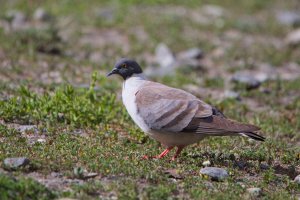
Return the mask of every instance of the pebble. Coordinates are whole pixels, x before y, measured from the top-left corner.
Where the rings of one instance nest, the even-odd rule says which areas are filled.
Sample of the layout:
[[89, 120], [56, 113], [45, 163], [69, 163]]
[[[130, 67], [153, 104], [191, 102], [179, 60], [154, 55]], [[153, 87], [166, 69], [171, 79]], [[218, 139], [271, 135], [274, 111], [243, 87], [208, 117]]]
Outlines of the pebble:
[[30, 162], [30, 160], [25, 157], [18, 157], [14, 158], [6, 158], [4, 161], [4, 168], [8, 169], [9, 170], [14, 170], [20, 167], [28, 165]]
[[38, 129], [36, 125], [21, 125], [15, 129], [18, 129], [16, 130], [22, 133], [26, 132], [27, 131], [31, 131], [38, 132]]
[[261, 163], [260, 165], [260, 169], [264, 170], [268, 170], [270, 168], [268, 164], [264, 163]]
[[25, 14], [19, 11], [9, 11], [7, 15], [8, 15], [9, 18], [11, 18], [11, 25], [13, 30], [22, 30], [26, 28], [27, 26], [26, 24], [27, 18]]
[[166, 44], [162, 43], [160, 43], [156, 48], [155, 53], [156, 61], [160, 66], [161, 67], [171, 67], [175, 62], [176, 61], [174, 56], [173, 54]]
[[33, 18], [34, 20], [42, 22], [46, 22], [51, 20], [51, 15], [48, 13], [42, 8], [37, 8], [34, 13]]
[[206, 175], [210, 177], [214, 181], [219, 181], [223, 180], [228, 177], [228, 172], [224, 169], [216, 167], [205, 167], [200, 170], [200, 174]]
[[241, 100], [240, 95], [239, 93], [231, 90], [225, 90], [224, 93], [224, 97], [227, 98], [232, 99]]
[[246, 85], [247, 89], [254, 89], [259, 87], [261, 83], [261, 82], [256, 79], [253, 75], [245, 73], [239, 72], [235, 73], [232, 77], [232, 81], [234, 82], [241, 83]]
[[253, 187], [254, 188], [248, 188], [247, 191], [251, 196], [256, 197], [260, 196], [262, 191], [261, 188], [257, 188]]
[[206, 167], [211, 165], [211, 162], [208, 160], [205, 161], [201, 164]]
[[202, 10], [203, 13], [212, 17], [222, 17], [224, 14], [224, 10], [223, 8], [219, 6], [213, 5], [207, 4], [209, 5], [204, 5], [201, 10]]
[[37, 142], [40, 143], [45, 143], [46, 141], [46, 139], [42, 138], [37, 139]]
[[281, 11], [276, 14], [276, 18], [278, 22], [284, 25], [287, 25], [296, 26], [300, 25], [300, 14], [296, 12], [292, 11]]
[[186, 60], [193, 59], [198, 59], [202, 58], [204, 54], [203, 55], [203, 51], [199, 48], [191, 48], [191, 49], [178, 53], [177, 56], [178, 59]]
[[294, 181], [299, 184], [300, 184], [300, 173], [299, 175], [295, 177]]
[[287, 44], [292, 46], [299, 45], [300, 43], [300, 28], [297, 29], [291, 32], [287, 35], [285, 40]]

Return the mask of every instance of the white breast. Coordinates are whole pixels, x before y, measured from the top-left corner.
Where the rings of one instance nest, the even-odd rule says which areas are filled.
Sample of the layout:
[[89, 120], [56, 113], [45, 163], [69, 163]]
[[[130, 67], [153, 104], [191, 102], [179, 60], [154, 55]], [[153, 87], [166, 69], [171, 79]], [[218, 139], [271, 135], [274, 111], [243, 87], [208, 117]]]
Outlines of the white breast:
[[143, 75], [141, 74], [136, 74], [124, 81], [123, 86], [122, 93], [122, 97], [123, 103], [125, 106], [127, 110], [127, 111], [133, 120], [143, 131], [147, 133], [150, 131], [148, 126], [147, 126], [142, 118], [138, 115], [137, 110], [136, 102], [136, 98], [135, 94], [137, 93], [139, 89], [145, 82], [146, 81]]

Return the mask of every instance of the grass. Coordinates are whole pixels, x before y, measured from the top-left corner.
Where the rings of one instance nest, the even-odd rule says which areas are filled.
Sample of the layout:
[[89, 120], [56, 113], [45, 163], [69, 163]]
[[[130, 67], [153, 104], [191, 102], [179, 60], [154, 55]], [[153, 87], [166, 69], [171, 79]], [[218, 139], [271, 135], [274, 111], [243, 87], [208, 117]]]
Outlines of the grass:
[[56, 194], [47, 189], [46, 187], [31, 179], [23, 179], [25, 178], [16, 179], [12, 177], [6, 175], [0, 174], [0, 195], [1, 199], [5, 200], [12, 199], [44, 199], [42, 200], [50, 199], [54, 199], [56, 198]]
[[[292, 62], [299, 63], [300, 49], [284, 46], [281, 50], [273, 45], [272, 38], [280, 41], [292, 29], [274, 22], [272, 10], [292, 8], [297, 2], [288, 0], [284, 5], [279, 1], [215, 1], [210, 2], [222, 6], [228, 14], [223, 17], [224, 25], [220, 27], [213, 22], [206, 25], [198, 24], [190, 14], [198, 11], [207, 2], [189, 1], [146, 1], [128, 0], [108, 2], [104, 1], [77, 2], [61, 1], [29, 1], [17, 1], [2, 4], [0, 18], [5, 21], [7, 11], [16, 9], [28, 14], [30, 20], [35, 9], [41, 6], [54, 15], [56, 20], [45, 29], [32, 28], [7, 34], [4, 29], [0, 27], [0, 162], [9, 157], [26, 157], [30, 159], [30, 166], [16, 171], [0, 171], [0, 189], [1, 199], [50, 199], [65, 197], [81, 199], [209, 199], [251, 199], [246, 188], [255, 187], [262, 188], [261, 199], [296, 199], [300, 192], [300, 185], [293, 182], [293, 178], [300, 173], [300, 158], [299, 137], [300, 123], [299, 78], [292, 80], [269, 80], [259, 87], [269, 92], [257, 90], [248, 91], [244, 87], [232, 85], [241, 95], [241, 101], [208, 97], [208, 94], [195, 93], [217, 107], [229, 117], [239, 121], [248, 122], [261, 127], [261, 133], [268, 139], [263, 143], [257, 143], [241, 137], [227, 138], [208, 138], [185, 149], [178, 161], [172, 162], [168, 159], [158, 160], [142, 160], [142, 155], [157, 155], [164, 149], [158, 143], [148, 137], [134, 125], [122, 104], [120, 98], [121, 81], [117, 79], [107, 79], [104, 74], [110, 69], [116, 58], [126, 55], [136, 58], [146, 65], [148, 55], [153, 53], [157, 43], [164, 42], [176, 53], [195, 46], [203, 48], [209, 67], [205, 70], [199, 70], [180, 68], [174, 75], [154, 79], [171, 86], [182, 88], [191, 85], [219, 92], [226, 89], [226, 75], [242, 69], [255, 69], [259, 63], [269, 62], [275, 68], [284, 68], [286, 64]], [[100, 31], [117, 31], [116, 44], [108, 43], [103, 46], [83, 45], [80, 41], [91, 28]], [[203, 162], [209, 160], [215, 166], [225, 168], [231, 176], [223, 182], [214, 182], [199, 173]], [[28, 177], [32, 171], [55, 182], [49, 175], [53, 172], [59, 173], [66, 184], [57, 182], [58, 188], [47, 187]], [[64, 17], [71, 17], [71, 34], [65, 42], [61, 39], [60, 32], [63, 28], [58, 25]], [[113, 21], [106, 21], [96, 13], [101, 7], [113, 9]], [[16, 129], [21, 125], [37, 125], [37, 131], [29, 130], [21, 133]], [[255, 22], [259, 22], [258, 26], [245, 23], [241, 19], [250, 14]], [[89, 58], [92, 52], [100, 52], [102, 56], [98, 64]], [[241, 38], [228, 39], [226, 35], [233, 30], [239, 33]], [[211, 56], [216, 48], [223, 48], [224, 54], [216, 58]], [[83, 176], [84, 172], [96, 172], [98, 176], [88, 179]], [[188, 10], [181, 17], [173, 10], [179, 7]], [[174, 169], [181, 179], [173, 178], [166, 170]], [[251, 37], [255, 41], [246, 47], [242, 39]], [[220, 70], [218, 77], [210, 76], [206, 72], [212, 70]], [[145, 40], [138, 38], [137, 29], [145, 31]], [[104, 39], [99, 33], [94, 42]], [[44, 138], [46, 142], [38, 142], [38, 138]], [[121, 48], [129, 44], [128, 50]]]

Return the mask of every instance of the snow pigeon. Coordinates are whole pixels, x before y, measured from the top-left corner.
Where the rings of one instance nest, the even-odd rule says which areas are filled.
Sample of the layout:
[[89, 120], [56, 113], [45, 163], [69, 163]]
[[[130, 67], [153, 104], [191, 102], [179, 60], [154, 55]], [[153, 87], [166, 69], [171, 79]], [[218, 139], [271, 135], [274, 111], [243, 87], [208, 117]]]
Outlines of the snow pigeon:
[[172, 158], [173, 161], [186, 146], [197, 142], [208, 136], [247, 136], [255, 140], [262, 141], [266, 139], [256, 133], [260, 128], [250, 124], [242, 123], [226, 118], [220, 111], [191, 94], [180, 89], [174, 88], [155, 82], [150, 81], [146, 79], [140, 66], [136, 61], [122, 57], [115, 65], [113, 69], [107, 76], [115, 75], [120, 75], [124, 80], [122, 90], [122, 100], [129, 114], [135, 123], [148, 135], [152, 138], [158, 141], [163, 145], [167, 147], [162, 153], [154, 158], [163, 158], [172, 148], [177, 147], [177, 151]]

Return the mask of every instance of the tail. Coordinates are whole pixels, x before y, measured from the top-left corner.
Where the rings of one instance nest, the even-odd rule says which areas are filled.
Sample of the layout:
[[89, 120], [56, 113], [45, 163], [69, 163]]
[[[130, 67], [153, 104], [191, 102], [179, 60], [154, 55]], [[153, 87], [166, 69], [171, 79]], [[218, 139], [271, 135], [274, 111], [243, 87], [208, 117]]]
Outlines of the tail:
[[246, 132], [241, 134], [251, 138], [252, 139], [260, 141], [263, 141], [261, 142], [265, 141], [265, 137], [259, 135], [253, 132]]

